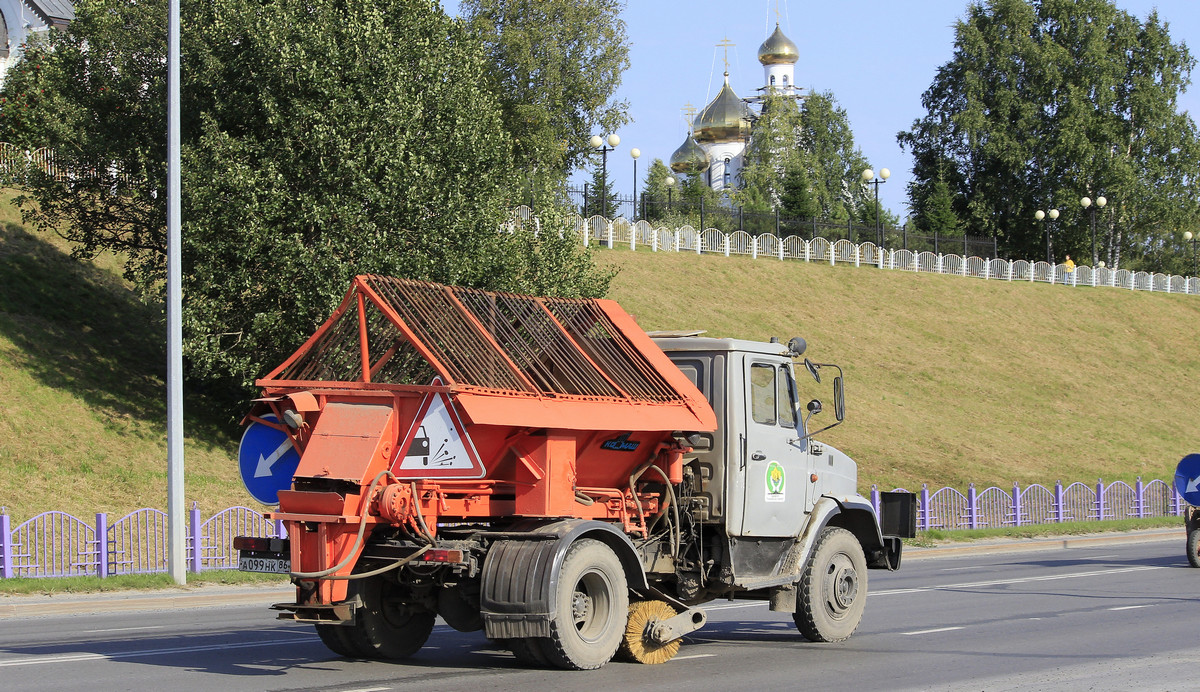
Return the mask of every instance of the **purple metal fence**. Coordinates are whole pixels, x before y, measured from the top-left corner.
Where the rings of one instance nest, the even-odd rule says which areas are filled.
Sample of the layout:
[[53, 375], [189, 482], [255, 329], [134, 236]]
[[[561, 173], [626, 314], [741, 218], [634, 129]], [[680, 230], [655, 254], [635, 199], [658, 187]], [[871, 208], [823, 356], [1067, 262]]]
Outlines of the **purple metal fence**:
[[[110, 525], [106, 514], [98, 512], [92, 525], [66, 513], [55, 511], [40, 514], [11, 529], [10, 516], [0, 512], [0, 578], [29, 577], [100, 576], [167, 571], [167, 515], [160, 510], [145, 508], [129, 513]], [[193, 574], [206, 569], [237, 568], [237, 555], [232, 546], [233, 537], [240, 535], [271, 537], [285, 537], [282, 523], [269, 521], [258, 511], [245, 507], [230, 507], [201, 522], [200, 510], [194, 505], [189, 514], [186, 532], [188, 568]]]
[[[953, 488], [945, 487], [931, 493], [925, 484], [918, 493], [917, 526], [919, 530], [999, 527], [1079, 521], [1090, 521], [1183, 515], [1186, 504], [1170, 483], [1156, 479], [1144, 484], [1139, 477], [1133, 486], [1119, 481], [1106, 486], [1100, 479], [1094, 487], [1077, 481], [1064, 488], [1060, 481], [1051, 489], [1036, 483], [1023, 488], [1014, 483], [1011, 491], [993, 486], [977, 493], [974, 483], [970, 484], [965, 494]], [[871, 499], [878, 512], [880, 506], [878, 486], [872, 486]]]
[[[130, 513], [110, 525], [105, 513], [97, 513], [93, 525], [63, 512], [53, 511], [40, 514], [12, 528], [6, 509], [0, 508], [0, 578], [127, 574], [167, 571], [167, 516], [160, 510], [145, 508]], [[965, 494], [948, 486], [931, 493], [925, 484], [918, 493], [918, 530], [976, 528], [1144, 517], [1182, 516], [1187, 505], [1170, 483], [1156, 479], [1144, 484], [1139, 477], [1134, 486], [1118, 481], [1107, 486], [1099, 479], [1094, 487], [1077, 481], [1064, 488], [1060, 481], [1051, 489], [1035, 483], [1023, 489], [1015, 482], [1011, 491], [993, 486], [979, 492], [972, 483]], [[287, 537], [281, 522], [267, 520], [260, 511], [240, 506], [227, 508], [202, 521], [200, 510], [193, 504], [186, 531], [188, 568], [193, 574], [208, 569], [228, 569], [237, 567], [237, 555], [231, 544], [235, 536]], [[871, 486], [871, 500], [878, 512], [880, 502], [878, 486]]]

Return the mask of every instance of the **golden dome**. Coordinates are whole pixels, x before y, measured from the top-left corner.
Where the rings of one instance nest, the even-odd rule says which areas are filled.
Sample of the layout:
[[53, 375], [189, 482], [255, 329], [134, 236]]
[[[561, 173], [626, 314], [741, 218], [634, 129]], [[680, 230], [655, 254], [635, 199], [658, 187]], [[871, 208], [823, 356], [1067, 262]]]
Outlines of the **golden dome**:
[[758, 59], [763, 65], [778, 64], [795, 64], [799, 58], [798, 46], [786, 37], [777, 22], [776, 29], [760, 47], [758, 53]]
[[709, 166], [709, 159], [704, 150], [689, 135], [684, 142], [672, 155], [670, 161], [670, 169], [676, 173], [692, 176], [702, 174]]
[[701, 111], [694, 122], [694, 139], [698, 142], [731, 142], [744, 140], [749, 137], [751, 130], [750, 112], [747, 106], [732, 90], [726, 73], [724, 86], [714, 100]]

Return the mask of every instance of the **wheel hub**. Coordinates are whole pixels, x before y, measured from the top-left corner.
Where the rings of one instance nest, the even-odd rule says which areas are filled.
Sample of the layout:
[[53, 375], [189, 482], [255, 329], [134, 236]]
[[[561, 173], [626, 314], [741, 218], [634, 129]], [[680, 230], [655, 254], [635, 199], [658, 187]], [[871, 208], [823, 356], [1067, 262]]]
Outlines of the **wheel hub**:
[[853, 603], [857, 594], [858, 588], [857, 572], [852, 568], [848, 568], [837, 575], [837, 581], [835, 587], [835, 598], [839, 606], [843, 609], [848, 609]]
[[835, 617], [840, 617], [853, 607], [859, 588], [859, 581], [857, 572], [848, 556], [844, 555], [837, 555], [831, 560], [827, 574], [826, 593], [826, 601], [830, 614]]
[[579, 591], [575, 591], [572, 600], [572, 617], [577, 626], [586, 622], [591, 619], [593, 608], [592, 600], [586, 593]]

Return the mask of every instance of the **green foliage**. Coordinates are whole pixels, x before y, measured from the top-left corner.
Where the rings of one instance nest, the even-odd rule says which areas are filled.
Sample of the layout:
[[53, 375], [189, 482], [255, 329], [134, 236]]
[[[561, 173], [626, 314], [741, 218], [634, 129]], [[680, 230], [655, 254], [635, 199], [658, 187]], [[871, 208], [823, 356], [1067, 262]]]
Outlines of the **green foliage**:
[[783, 215], [793, 218], [813, 218], [818, 216], [821, 210], [813, 194], [809, 174], [803, 166], [794, 166], [785, 170], [782, 182], [782, 193], [780, 197], [780, 204]]
[[629, 121], [627, 102], [612, 100], [628, 64], [629, 43], [620, 14], [625, 4], [619, 0], [464, 0], [460, 6], [463, 15], [482, 41], [490, 61], [481, 72], [499, 100], [504, 127], [513, 137], [517, 169], [526, 175], [563, 178], [586, 161], [591, 151], [588, 141], [591, 135], [613, 133]]
[[954, 209], [954, 200], [949, 188], [945, 181], [940, 178], [932, 182], [932, 189], [929, 195], [923, 200], [923, 206], [918, 215], [918, 228], [923, 232], [943, 236], [955, 236], [962, 235], [961, 223]]
[[584, 245], [574, 223], [575, 216], [572, 210], [557, 206], [549, 206], [538, 210], [538, 223], [515, 227], [511, 233], [504, 236], [504, 251], [501, 256], [508, 260], [503, 269], [509, 278], [504, 290], [533, 295], [549, 295], [573, 298], [591, 298], [604, 296], [617, 273], [616, 269], [598, 269], [594, 266], [592, 251]]
[[[922, 99], [928, 113], [897, 137], [914, 157], [914, 179], [909, 190], [911, 205], [920, 215], [937, 189], [929, 183], [941, 177], [950, 188], [953, 209], [969, 235], [997, 236], [1006, 252], [1015, 257], [1038, 257], [1043, 246], [1041, 230], [1033, 221], [1034, 210], [1057, 207], [1062, 213], [1056, 234], [1064, 252], [1115, 267], [1180, 273], [1186, 264], [1181, 232], [1194, 226], [1200, 215], [1200, 141], [1194, 121], [1177, 108], [1177, 97], [1188, 85], [1195, 62], [1185, 45], [1171, 42], [1167, 25], [1153, 12], [1142, 22], [1109, 0], [991, 0], [971, 3], [957, 25], [954, 56], [942, 67]], [[1079, 204], [1080, 197], [1107, 196], [1110, 206], [1097, 215], [1098, 257], [1091, 257], [1091, 216]]]
[[667, 179], [675, 177], [665, 163], [660, 158], [655, 158], [651, 163], [642, 192], [642, 199], [645, 212], [643, 216], [649, 221], [655, 222], [661, 219], [668, 211], [669, 204], [674, 196], [674, 189], [668, 190]]
[[[182, 110], [184, 312], [185, 352], [192, 375], [241, 387], [290, 354], [330, 312], [356, 273], [378, 273], [493, 289], [557, 285], [531, 276], [556, 273], [577, 275], [577, 285], [558, 284], [569, 293], [603, 289], [605, 274], [589, 271], [586, 259], [531, 248], [497, 232], [523, 190], [513, 185], [511, 145], [496, 102], [475, 78], [489, 69], [480, 46], [460, 23], [448, 19], [433, 0], [218, 0], [184, 6]], [[77, 5], [78, 18], [67, 31], [51, 34], [52, 49], [17, 64], [7, 90], [39, 83], [47, 92], [25, 125], [8, 129], [16, 141], [54, 146], [60, 166], [81, 173], [65, 183], [46, 176], [34, 181], [24, 207], [26, 218], [42, 229], [57, 229], [87, 257], [106, 249], [126, 253], [126, 276], [152, 298], [162, 291], [165, 260], [165, 41], [165, 1], [132, 4], [115, 0], [88, 0]], [[565, 267], [533, 267], [537, 261], [564, 261]], [[43, 69], [63, 77], [52, 83], [36, 74]]]
[[[801, 110], [795, 100], [773, 93], [767, 95], [745, 156], [746, 163], [741, 173], [742, 185], [736, 201], [750, 210], [766, 211], [782, 205], [784, 215], [807, 218], [818, 217], [837, 220], [853, 219], [860, 222], [874, 223], [876, 206], [870, 189], [862, 184], [859, 175], [869, 164], [855, 145], [846, 110], [838, 106], [831, 92], [809, 94]], [[884, 220], [893, 224], [898, 220], [889, 213]]]
[[583, 211], [582, 216], [587, 217], [598, 215], [610, 218], [617, 216], [618, 205], [615, 193], [612, 188], [612, 180], [606, 176], [606, 169], [598, 164], [594, 169], [592, 179], [585, 189]]

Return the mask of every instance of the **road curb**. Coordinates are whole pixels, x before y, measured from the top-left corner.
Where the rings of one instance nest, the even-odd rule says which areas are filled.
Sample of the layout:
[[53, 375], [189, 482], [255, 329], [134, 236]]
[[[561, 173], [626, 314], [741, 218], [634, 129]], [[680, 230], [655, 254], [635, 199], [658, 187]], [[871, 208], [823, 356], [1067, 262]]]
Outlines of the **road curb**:
[[[69, 595], [58, 597], [38, 597], [18, 602], [3, 602], [8, 599], [0, 598], [0, 618], [73, 614], [92, 614], [146, 610], [168, 610], [207, 607], [218, 605], [250, 605], [261, 604], [264, 608], [274, 603], [294, 600], [295, 590], [273, 588], [250, 591], [201, 592], [197, 591], [161, 594], [128, 593], [85, 595]], [[28, 597], [9, 597], [18, 600]]]
[[1100, 545], [1111, 545], [1144, 542], [1178, 540], [1182, 543], [1186, 537], [1186, 533], [1182, 526], [1177, 529], [1172, 529], [1104, 535], [1094, 535], [1072, 536], [1064, 538], [1016, 540], [924, 547], [905, 548], [902, 556], [906, 560], [993, 553], [1020, 552], [1030, 552], [1090, 547]]

